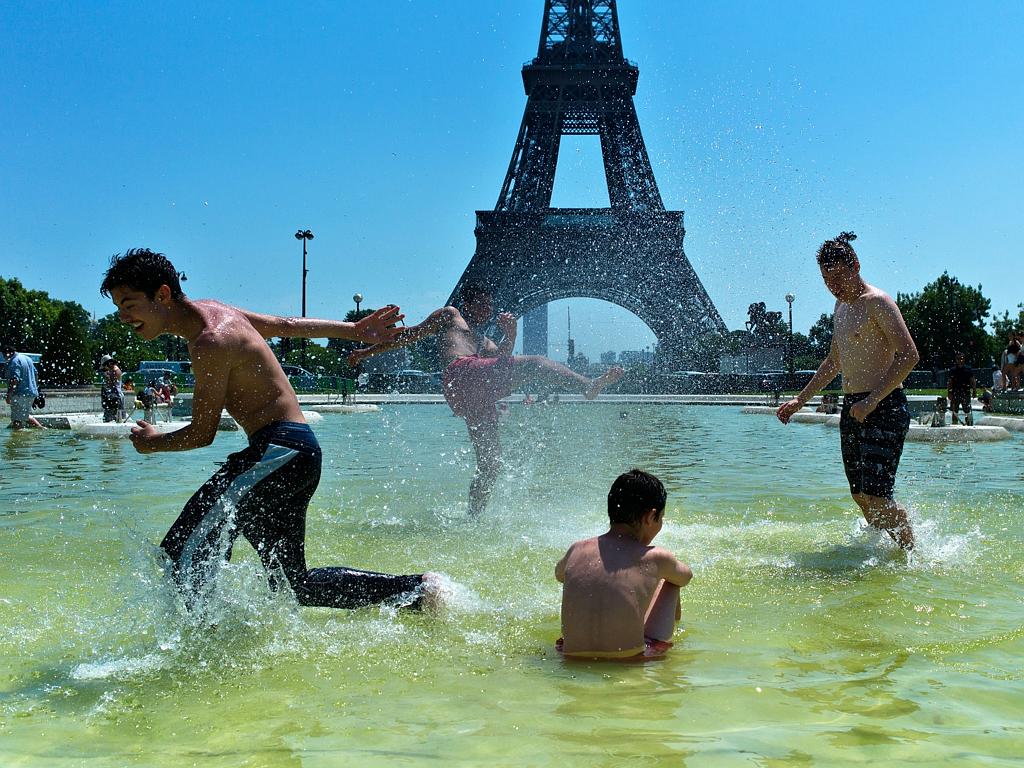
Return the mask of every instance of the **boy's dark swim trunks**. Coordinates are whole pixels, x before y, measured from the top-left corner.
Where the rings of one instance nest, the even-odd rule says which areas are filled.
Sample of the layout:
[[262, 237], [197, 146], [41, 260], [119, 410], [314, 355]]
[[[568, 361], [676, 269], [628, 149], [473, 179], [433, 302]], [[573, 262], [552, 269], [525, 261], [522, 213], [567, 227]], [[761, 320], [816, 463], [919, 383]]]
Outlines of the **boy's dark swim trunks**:
[[851, 406], [867, 397], [870, 393], [845, 394], [840, 423], [842, 456], [846, 473], [852, 494], [860, 493], [892, 500], [896, 474], [910, 422], [906, 396], [901, 388], [889, 394], [868, 416], [863, 423], [855, 420], [850, 414]]
[[272, 577], [283, 571], [300, 605], [354, 608], [408, 595], [415, 605], [422, 582], [422, 575], [394, 575], [341, 567], [306, 568], [304, 541], [307, 508], [320, 479], [322, 453], [312, 430], [305, 423], [275, 422], [250, 435], [248, 448], [230, 455], [222, 467], [194, 494], [160, 545], [173, 562], [175, 576], [191, 602], [200, 597], [219, 560], [230, 558], [233, 541], [241, 534], [251, 543]]

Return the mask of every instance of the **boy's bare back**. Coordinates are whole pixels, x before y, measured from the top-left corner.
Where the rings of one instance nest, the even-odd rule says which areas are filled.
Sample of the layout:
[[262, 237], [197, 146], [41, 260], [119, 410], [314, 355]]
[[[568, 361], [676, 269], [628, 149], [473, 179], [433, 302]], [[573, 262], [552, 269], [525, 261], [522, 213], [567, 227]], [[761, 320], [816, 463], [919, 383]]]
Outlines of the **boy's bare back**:
[[563, 582], [562, 617], [563, 652], [570, 655], [627, 656], [644, 652], [645, 619], [661, 580], [683, 587], [692, 576], [689, 568], [664, 549], [643, 544], [632, 536], [609, 533], [574, 543], [556, 567], [556, 578]]

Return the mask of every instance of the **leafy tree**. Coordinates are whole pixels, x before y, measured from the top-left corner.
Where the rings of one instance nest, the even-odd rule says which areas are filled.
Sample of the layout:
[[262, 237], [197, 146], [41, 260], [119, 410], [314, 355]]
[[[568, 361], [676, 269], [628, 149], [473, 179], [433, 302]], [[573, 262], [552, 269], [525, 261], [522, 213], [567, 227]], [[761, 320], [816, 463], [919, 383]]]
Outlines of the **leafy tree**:
[[809, 344], [811, 348], [811, 353], [819, 359], [819, 364], [828, 354], [831, 347], [833, 335], [833, 315], [830, 313], [823, 313], [819, 318], [811, 327], [809, 331], [808, 338]]
[[[328, 339], [327, 344], [327, 349], [331, 350], [334, 356], [333, 367], [329, 372], [355, 379], [356, 371], [348, 366], [347, 359], [350, 353], [357, 348], [364, 345], [355, 341], [344, 339]], [[375, 309], [370, 308], [358, 310], [349, 310], [344, 317], [344, 322], [355, 322], [373, 313]]]
[[[694, 350], [694, 355], [696, 362], [702, 370], [711, 371], [718, 371], [722, 354], [727, 351], [726, 347], [728, 340], [728, 336], [724, 336], [717, 333], [705, 333], [696, 339]], [[601, 361], [605, 362], [606, 354], [611, 356], [607, 362], [610, 364], [615, 362], [615, 352], [601, 354]]]
[[98, 321], [90, 332], [93, 364], [96, 365], [103, 354], [110, 354], [115, 357], [123, 371], [136, 371], [141, 360], [166, 360], [166, 346], [163, 336], [148, 342], [133, 332], [130, 326], [120, 322], [117, 313], [111, 313]]
[[49, 386], [72, 386], [90, 382], [93, 372], [91, 348], [88, 337], [88, 316], [84, 309], [77, 304], [66, 303], [57, 316], [51, 328], [51, 333], [40, 364], [40, 379]]
[[808, 336], [800, 332], [794, 332], [793, 337], [793, 348], [794, 370], [812, 370], [816, 369], [823, 359], [818, 357], [812, 346]]
[[924, 368], [944, 368], [953, 363], [954, 353], [961, 351], [966, 355], [968, 364], [977, 366], [989, 362], [990, 338], [985, 329], [985, 321], [990, 309], [990, 301], [983, 296], [980, 285], [976, 288], [961, 284], [958, 279], [944, 272], [939, 278], [925, 286], [920, 293], [897, 295], [896, 300], [918, 349], [921, 359], [920, 366]]
[[50, 337], [52, 326], [64, 303], [52, 300], [46, 292], [25, 289], [17, 278], [7, 279], [0, 277], [0, 338], [10, 343], [19, 351], [34, 352], [43, 352]]
[[312, 340], [307, 340], [304, 354], [302, 347], [301, 340], [293, 340], [291, 348], [281, 361], [284, 363], [301, 366], [313, 373], [320, 373], [347, 376], [349, 369], [346, 361], [339, 357], [337, 350], [320, 344]]

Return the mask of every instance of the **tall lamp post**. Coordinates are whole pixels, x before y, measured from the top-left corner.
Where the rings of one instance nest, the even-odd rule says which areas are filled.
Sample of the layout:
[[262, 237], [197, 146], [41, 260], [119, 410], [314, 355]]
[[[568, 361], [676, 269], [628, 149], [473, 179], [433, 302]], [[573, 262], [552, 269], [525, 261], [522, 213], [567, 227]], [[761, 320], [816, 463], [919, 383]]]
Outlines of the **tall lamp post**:
[[[296, 230], [295, 238], [302, 241], [302, 284], [301, 315], [304, 319], [306, 316], [306, 281], [308, 272], [307, 265], [307, 241], [314, 239], [314, 235], [309, 229], [301, 230]], [[301, 345], [301, 354], [302, 366], [305, 367], [306, 361], [306, 339], [303, 337]]]
[[363, 300], [363, 294], [356, 292], [352, 298], [356, 306], [356, 318], [358, 321], [359, 317], [360, 305]]
[[790, 387], [795, 386], [794, 356], [793, 355], [793, 322], [792, 307], [795, 299], [795, 295], [791, 293], [787, 293], [785, 299], [788, 305], [789, 323], [788, 354], [788, 365], [789, 381]]
[[[181, 360], [182, 356], [182, 352], [180, 347], [181, 343], [181, 337], [173, 334], [172, 333], [174, 346], [174, 360]], [[186, 274], [184, 271], [176, 272], [180, 282], [184, 282], [188, 279]]]

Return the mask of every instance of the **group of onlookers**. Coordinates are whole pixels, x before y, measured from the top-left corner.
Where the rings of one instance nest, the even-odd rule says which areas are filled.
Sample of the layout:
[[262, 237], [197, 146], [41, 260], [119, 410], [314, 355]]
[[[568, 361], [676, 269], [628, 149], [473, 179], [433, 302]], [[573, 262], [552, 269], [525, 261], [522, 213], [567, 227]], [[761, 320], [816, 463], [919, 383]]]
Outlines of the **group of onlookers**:
[[[146, 383], [142, 390], [136, 393], [132, 377], [122, 377], [122, 371], [112, 355], [106, 354], [100, 359], [101, 379], [100, 396], [104, 422], [125, 422], [130, 418], [131, 410], [142, 408], [146, 422], [154, 423], [157, 418], [158, 407], [167, 407], [167, 421], [171, 420], [170, 409], [178, 390], [169, 372]], [[43, 408], [43, 399], [38, 386], [35, 364], [30, 356], [16, 351], [12, 345], [4, 343], [2, 347], [3, 361], [0, 361], [0, 371], [6, 384], [5, 401], [11, 408], [11, 427], [15, 429], [30, 427], [39, 428], [43, 426], [31, 413], [32, 407]], [[133, 408], [129, 410], [126, 406], [126, 392]]]
[[108, 354], [101, 357], [100, 364], [102, 370], [101, 401], [104, 422], [125, 422], [131, 417], [126, 407], [126, 397], [131, 400], [134, 409], [140, 408], [144, 410], [144, 420], [150, 423], [156, 423], [158, 406], [167, 406], [167, 420], [170, 421], [170, 407], [177, 393], [177, 388], [169, 373], [164, 373], [162, 378], [155, 378], [145, 383], [142, 388], [136, 392], [132, 377], [122, 377], [122, 371], [112, 356]]
[[994, 389], [1020, 389], [1022, 374], [1024, 370], [1024, 332], [1014, 331], [1009, 336], [1007, 345], [1002, 354], [998, 371], [993, 374]]

